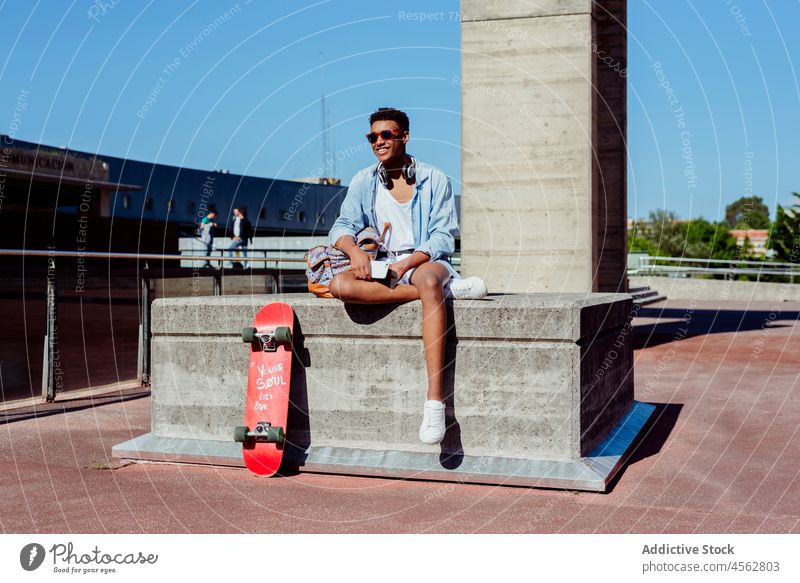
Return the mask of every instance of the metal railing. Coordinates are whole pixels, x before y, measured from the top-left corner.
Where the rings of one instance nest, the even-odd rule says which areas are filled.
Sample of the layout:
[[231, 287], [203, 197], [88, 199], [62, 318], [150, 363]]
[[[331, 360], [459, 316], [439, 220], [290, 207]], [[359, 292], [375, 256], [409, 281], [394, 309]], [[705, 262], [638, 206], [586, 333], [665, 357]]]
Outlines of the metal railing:
[[[266, 248], [248, 247], [231, 250], [225, 247], [220, 248], [214, 248], [210, 254], [206, 255], [204, 250], [181, 250], [182, 261], [211, 261], [221, 264], [235, 262], [240, 263], [249, 262], [251, 258], [258, 258], [263, 261], [275, 264], [270, 267], [277, 268], [279, 263], [303, 262], [307, 250], [279, 248]], [[241, 250], [247, 252], [247, 258], [240, 254]], [[230, 253], [238, 253], [232, 257]]]
[[[246, 248], [248, 255], [247, 257], [232, 258], [224, 255], [231, 252], [228, 248], [223, 247], [213, 249], [212, 254], [199, 256], [188, 253], [181, 258], [186, 261], [201, 260], [205, 261], [208, 260], [219, 262], [249, 262], [251, 257], [260, 257], [262, 261], [266, 261], [274, 263], [272, 267], [277, 268], [279, 263], [288, 262], [305, 262], [304, 258], [307, 251], [306, 249], [277, 248], [273, 247], [268, 248], [252, 247]], [[450, 258], [450, 262], [456, 270], [460, 272], [461, 258], [460, 252], [456, 252]]]
[[[639, 258], [639, 267], [634, 273], [653, 275], [663, 275], [677, 277], [690, 277], [703, 274], [712, 275], [716, 274], [728, 276], [749, 275], [778, 275], [785, 276], [794, 284], [794, 277], [800, 277], [800, 265], [793, 263], [765, 261], [690, 258], [680, 257], [647, 256], [646, 255]], [[674, 265], [668, 265], [664, 263], [671, 263]]]
[[[193, 277], [204, 276], [213, 277], [213, 295], [223, 295], [222, 276], [226, 272], [232, 275], [268, 275], [279, 276], [284, 271], [297, 271], [305, 269], [305, 259], [262, 256], [254, 256], [245, 258], [198, 255], [180, 255], [145, 253], [132, 253], [80, 251], [0, 249], [0, 257], [46, 258], [47, 262], [46, 307], [46, 327], [44, 341], [42, 395], [49, 403], [56, 399], [56, 356], [58, 352], [57, 316], [58, 300], [57, 271], [56, 260], [61, 259], [99, 259], [135, 261], [142, 265], [137, 270], [140, 281], [141, 304], [137, 366], [139, 380], [145, 387], [150, 385], [150, 313], [151, 305], [150, 280], [168, 277]], [[218, 263], [219, 267], [203, 268], [151, 269], [148, 262], [156, 261], [167, 262], [188, 260]], [[246, 269], [225, 268], [223, 262], [245, 261], [251, 266]], [[251, 265], [274, 263], [275, 267], [254, 269]], [[297, 263], [297, 268], [281, 268], [278, 264]]]
[[143, 261], [150, 260], [178, 260], [188, 260], [220, 262], [229, 262], [233, 260], [243, 260], [247, 262], [305, 262], [304, 259], [296, 258], [292, 259], [288, 258], [262, 257], [255, 256], [243, 258], [235, 257], [217, 257], [213, 255], [196, 254], [192, 255], [181, 255], [142, 253], [103, 252], [85, 251], [32, 250], [7, 249], [0, 249], [0, 256], [19, 256], [57, 258], [62, 257], [108, 259], [123, 259]]
[[[223, 275], [273, 275], [278, 280], [283, 272], [300, 272], [305, 270], [306, 264], [305, 258], [282, 256], [286, 253], [306, 253], [288, 249], [257, 249], [247, 248], [248, 257], [224, 256], [228, 249], [216, 249], [221, 255], [136, 253], [82, 251], [0, 249], [0, 256], [12, 257], [43, 258], [47, 260], [46, 305], [46, 324], [43, 357], [42, 397], [49, 402], [55, 401], [56, 387], [55, 356], [58, 352], [57, 314], [58, 306], [57, 259], [100, 259], [134, 261], [141, 265], [137, 268], [141, 301], [137, 363], [137, 376], [144, 387], [150, 385], [150, 307], [151, 301], [150, 280], [179, 277], [213, 277], [212, 295], [218, 296], [224, 293], [222, 282]], [[148, 262], [201, 261], [219, 265], [211, 268], [194, 267], [181, 267], [168, 270], [164, 268], [152, 269]], [[224, 267], [224, 263], [243, 262], [248, 263], [248, 268]], [[450, 260], [457, 269], [460, 265], [460, 254], [455, 254]], [[253, 269], [252, 264], [263, 264], [261, 269]], [[270, 258], [269, 253], [282, 254]], [[297, 267], [285, 265], [296, 263]]]

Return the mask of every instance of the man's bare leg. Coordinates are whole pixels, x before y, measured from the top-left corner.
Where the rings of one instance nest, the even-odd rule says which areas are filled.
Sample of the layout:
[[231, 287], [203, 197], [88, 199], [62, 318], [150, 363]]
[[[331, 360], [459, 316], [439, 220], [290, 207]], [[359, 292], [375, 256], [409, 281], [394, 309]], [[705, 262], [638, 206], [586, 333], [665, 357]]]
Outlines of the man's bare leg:
[[399, 284], [393, 289], [382, 283], [357, 279], [351, 271], [345, 271], [333, 277], [329, 285], [332, 295], [346, 303], [369, 304], [404, 302], [420, 299], [420, 295], [416, 287], [412, 285]]
[[444, 363], [446, 324], [446, 312], [444, 306], [443, 287], [450, 277], [448, 270], [438, 262], [431, 262], [420, 265], [411, 276], [411, 285], [398, 284], [393, 290], [380, 282], [361, 280], [357, 279], [351, 272], [346, 271], [334, 276], [329, 285], [332, 295], [347, 303], [370, 304], [404, 302], [420, 299], [422, 303], [423, 313], [422, 333], [428, 379], [427, 399], [443, 401], [442, 370]]
[[427, 400], [443, 401], [442, 382], [442, 371], [444, 364], [446, 325], [446, 312], [444, 302], [443, 287], [450, 277], [450, 273], [442, 264], [435, 262], [421, 264], [412, 275], [411, 283], [418, 291], [422, 306], [422, 332], [428, 378]]

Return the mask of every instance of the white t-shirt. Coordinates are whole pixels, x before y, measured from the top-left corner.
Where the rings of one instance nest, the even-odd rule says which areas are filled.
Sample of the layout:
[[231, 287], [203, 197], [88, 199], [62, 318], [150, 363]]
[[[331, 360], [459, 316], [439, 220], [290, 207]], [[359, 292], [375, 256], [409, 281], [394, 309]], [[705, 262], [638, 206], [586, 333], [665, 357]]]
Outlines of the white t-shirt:
[[397, 251], [415, 248], [411, 215], [411, 201], [400, 204], [379, 180], [376, 196], [375, 211], [378, 224], [376, 226], [379, 232], [383, 232], [384, 223], [389, 222], [391, 226], [385, 235], [385, 248], [390, 251]]

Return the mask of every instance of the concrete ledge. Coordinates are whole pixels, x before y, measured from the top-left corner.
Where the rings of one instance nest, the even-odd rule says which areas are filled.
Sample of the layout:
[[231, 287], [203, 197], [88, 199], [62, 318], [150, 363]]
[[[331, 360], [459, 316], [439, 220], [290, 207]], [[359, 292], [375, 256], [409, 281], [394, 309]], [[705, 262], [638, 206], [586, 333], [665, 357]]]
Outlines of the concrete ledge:
[[238, 467], [245, 467], [242, 455], [242, 444], [231, 441], [221, 441], [201, 439], [162, 437], [150, 432], [112, 447], [112, 457], [165, 462], [190, 463]]
[[[412, 479], [424, 479], [461, 482], [551, 488], [561, 488], [603, 492], [620, 469], [638, 435], [655, 409], [653, 405], [634, 402], [621, 421], [587, 457], [574, 460], [543, 460], [488, 456], [471, 456], [457, 453], [385, 450], [339, 446], [288, 447], [285, 456], [284, 469], [299, 469], [310, 472], [347, 474]], [[196, 463], [238, 467], [244, 467], [240, 444], [229, 441], [198, 440], [160, 437], [150, 433], [112, 447], [113, 457], [168, 462]]]
[[[296, 313], [292, 394], [287, 438], [296, 448], [291, 454], [301, 469], [405, 477], [424, 476], [448, 480], [452, 470], [439, 461], [459, 459], [455, 472], [471, 476], [457, 480], [510, 484], [518, 473], [522, 485], [538, 485], [543, 475], [571, 476], [548, 481], [572, 486], [551, 486], [595, 489], [574, 472], [576, 462], [590, 468], [605, 481], [612, 473], [593, 453], [634, 409], [630, 324], [631, 297], [626, 294], [521, 294], [493, 296], [483, 301], [447, 302], [449, 326], [446, 342], [444, 381], [448, 433], [438, 447], [419, 443], [417, 435], [427, 382], [421, 334], [421, 305], [352, 306], [303, 294], [165, 299], [154, 302], [152, 324], [152, 429], [149, 435], [116, 447], [114, 455], [164, 460], [240, 465], [238, 445], [231, 441], [232, 430], [243, 418], [248, 350], [240, 341], [240, 330], [263, 304], [279, 299], [292, 305]], [[553, 474], [554, 467], [574, 468]], [[489, 464], [485, 476], [480, 464]]]
[[631, 276], [628, 283], [632, 287], [648, 286], [664, 295], [671, 300], [680, 299], [700, 301], [764, 301], [775, 302], [800, 301], [800, 284], [772, 282], [765, 282], [687, 278], [650, 276]]

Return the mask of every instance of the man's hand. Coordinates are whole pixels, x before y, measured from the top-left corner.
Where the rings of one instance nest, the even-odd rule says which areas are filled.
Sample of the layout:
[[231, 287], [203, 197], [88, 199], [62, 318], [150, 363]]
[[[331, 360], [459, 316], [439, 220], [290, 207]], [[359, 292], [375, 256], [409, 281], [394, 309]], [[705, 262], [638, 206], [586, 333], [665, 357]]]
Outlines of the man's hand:
[[350, 259], [351, 266], [351, 270], [357, 279], [371, 281], [371, 260], [370, 255], [365, 252], [358, 247], [353, 237], [349, 235], [344, 235], [336, 241], [334, 246], [347, 254]]
[[400, 280], [405, 273], [416, 266], [411, 263], [410, 256], [406, 258], [398, 261], [389, 265], [389, 269], [393, 271], [397, 274], [397, 279]]
[[397, 279], [399, 280], [409, 271], [425, 263], [430, 260], [430, 256], [423, 252], [416, 251], [412, 254], [407, 256], [403, 259], [391, 264], [389, 268], [397, 274]]
[[351, 266], [351, 270], [357, 279], [371, 281], [371, 256], [359, 248], [355, 247], [347, 251], [350, 258]]

